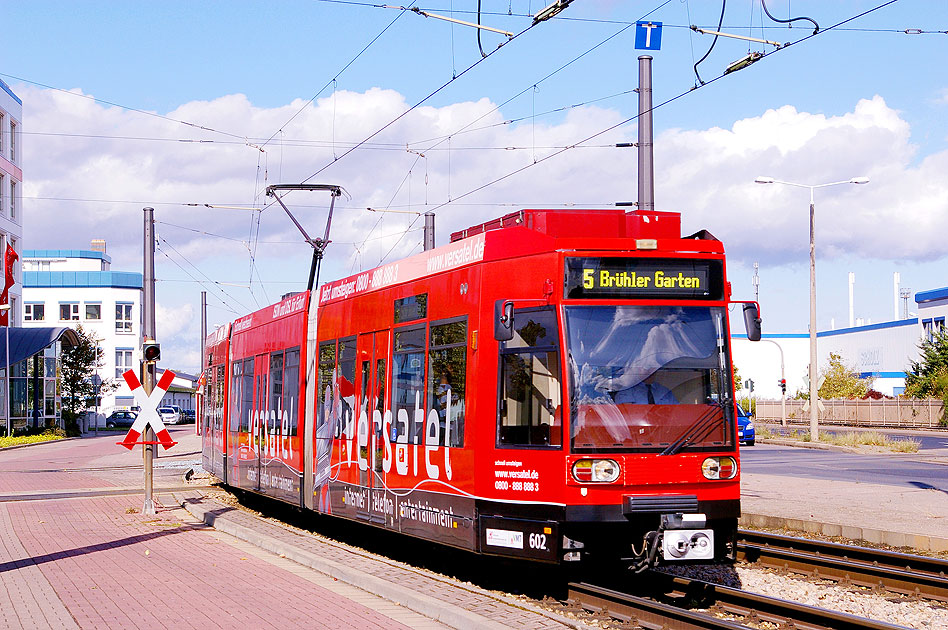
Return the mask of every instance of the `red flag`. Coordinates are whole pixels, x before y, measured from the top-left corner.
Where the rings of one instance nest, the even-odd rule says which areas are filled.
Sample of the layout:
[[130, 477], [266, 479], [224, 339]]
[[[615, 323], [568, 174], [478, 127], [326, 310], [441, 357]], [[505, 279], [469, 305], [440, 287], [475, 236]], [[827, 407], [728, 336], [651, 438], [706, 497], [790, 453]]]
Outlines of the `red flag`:
[[[8, 243], [4, 257], [5, 279], [4, 287], [0, 295], [0, 305], [9, 304], [8, 290], [15, 284], [14, 271], [14, 265], [19, 256], [12, 247]], [[9, 326], [9, 310], [4, 310], [0, 312], [0, 326]]]

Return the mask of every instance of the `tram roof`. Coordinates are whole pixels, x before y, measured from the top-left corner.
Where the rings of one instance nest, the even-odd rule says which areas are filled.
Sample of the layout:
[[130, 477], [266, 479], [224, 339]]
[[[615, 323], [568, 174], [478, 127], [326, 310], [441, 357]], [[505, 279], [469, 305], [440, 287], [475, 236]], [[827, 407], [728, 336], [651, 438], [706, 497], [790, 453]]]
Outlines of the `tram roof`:
[[449, 244], [342, 279], [325, 283], [319, 288], [314, 297], [321, 305], [396, 284], [456, 269], [486, 260], [494, 260], [540, 252], [571, 249], [628, 252], [637, 246], [630, 247], [630, 241], [650, 241], [656, 254], [671, 253], [696, 253], [723, 254], [723, 244], [705, 230], [683, 238], [680, 232], [681, 227], [680, 214], [675, 212], [571, 209], [524, 209], [452, 234]]

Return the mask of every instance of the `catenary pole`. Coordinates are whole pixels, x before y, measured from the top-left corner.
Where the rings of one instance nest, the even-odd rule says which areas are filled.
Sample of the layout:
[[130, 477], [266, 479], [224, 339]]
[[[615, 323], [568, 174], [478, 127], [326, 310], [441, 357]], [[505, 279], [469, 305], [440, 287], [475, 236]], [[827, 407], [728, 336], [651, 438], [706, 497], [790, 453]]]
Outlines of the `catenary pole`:
[[[198, 371], [199, 379], [206, 368], [207, 362], [205, 344], [207, 336], [207, 291], [201, 291], [201, 325], [200, 348], [201, 365]], [[201, 435], [201, 423], [203, 416], [203, 409], [205, 405], [205, 396], [202, 389], [199, 408], [195, 410], [195, 433]]]
[[[154, 209], [147, 206], [144, 210], [144, 254], [143, 301], [142, 305], [143, 319], [143, 337], [146, 342], [154, 342], [156, 338], [154, 258], [155, 251], [154, 240]], [[156, 514], [153, 492], [153, 462], [156, 445], [156, 437], [153, 427], [149, 424], [143, 438], [144, 500], [142, 513], [148, 515]], [[156, 364], [152, 361], [145, 361], [143, 354], [141, 366], [141, 380], [146, 397], [152, 393], [156, 382]]]
[[639, 110], [638, 127], [638, 209], [642, 211], [651, 211], [655, 210], [654, 196], [653, 139], [652, 104], [652, 57], [648, 55], [638, 57], [639, 69], [638, 106]]

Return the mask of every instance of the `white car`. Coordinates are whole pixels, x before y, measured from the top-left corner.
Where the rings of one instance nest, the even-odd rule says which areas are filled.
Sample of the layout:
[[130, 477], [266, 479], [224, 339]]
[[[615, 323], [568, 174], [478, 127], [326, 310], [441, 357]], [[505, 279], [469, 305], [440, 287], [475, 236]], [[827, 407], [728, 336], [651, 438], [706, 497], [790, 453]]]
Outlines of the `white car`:
[[176, 407], [169, 406], [158, 407], [157, 411], [163, 423], [167, 425], [176, 425], [182, 421], [182, 415]]

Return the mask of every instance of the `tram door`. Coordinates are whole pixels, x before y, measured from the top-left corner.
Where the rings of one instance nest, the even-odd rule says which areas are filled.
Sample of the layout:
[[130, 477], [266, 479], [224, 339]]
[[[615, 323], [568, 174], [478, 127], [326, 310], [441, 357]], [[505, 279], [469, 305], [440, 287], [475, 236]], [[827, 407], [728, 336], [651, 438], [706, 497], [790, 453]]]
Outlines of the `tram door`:
[[251, 461], [251, 467], [254, 471], [252, 489], [257, 490], [265, 489], [262, 478], [266, 468], [266, 457], [269, 398], [268, 386], [269, 364], [269, 354], [256, 355], [254, 362], [254, 383], [253, 410], [251, 426], [251, 437], [252, 451], [255, 455], [255, 461]]
[[385, 523], [384, 477], [383, 473], [384, 443], [382, 434], [387, 398], [388, 363], [390, 332], [386, 330], [361, 335], [358, 339], [360, 386], [360, 398], [358, 411], [357, 438], [359, 446], [358, 455], [360, 463], [360, 485], [368, 489], [368, 500], [365, 511], [358, 516], [375, 523]]
[[213, 461], [212, 466], [213, 474], [226, 483], [226, 465], [224, 425], [226, 421], [224, 414], [226, 392], [225, 387], [226, 382], [225, 377], [226, 365], [219, 365], [208, 368], [213, 371], [212, 382], [213, 394], [213, 407], [211, 411], [213, 418], [211, 427], [213, 446]]

